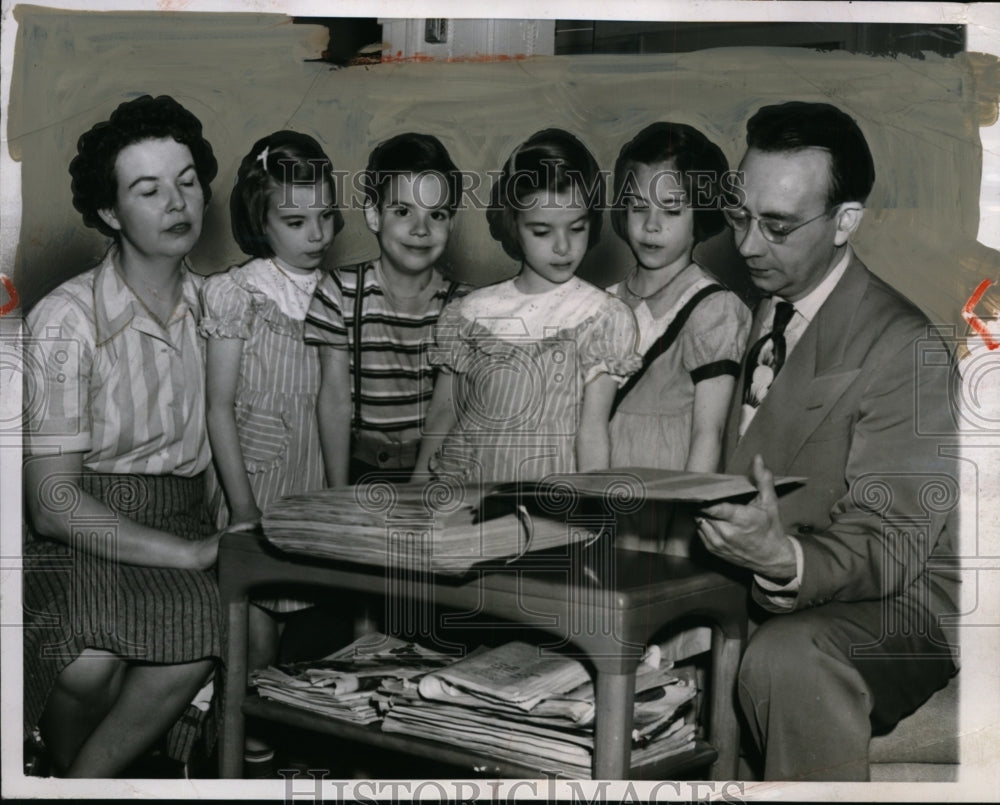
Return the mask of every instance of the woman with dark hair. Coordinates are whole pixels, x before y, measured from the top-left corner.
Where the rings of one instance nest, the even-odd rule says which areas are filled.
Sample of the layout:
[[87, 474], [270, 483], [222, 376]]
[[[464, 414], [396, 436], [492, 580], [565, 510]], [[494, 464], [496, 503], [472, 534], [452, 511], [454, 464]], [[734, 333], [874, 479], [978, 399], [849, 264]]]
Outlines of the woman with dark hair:
[[198, 119], [171, 98], [144, 96], [120, 105], [110, 117], [80, 137], [71, 166], [73, 201], [87, 223], [115, 240], [99, 265], [66, 282], [39, 302], [27, 316], [26, 384], [35, 396], [26, 404], [24, 484], [30, 527], [25, 546], [24, 631], [25, 728], [40, 730], [56, 772], [71, 777], [110, 777], [120, 774], [169, 730], [209, 678], [222, 647], [217, 585], [212, 574], [219, 542], [205, 508], [203, 472], [211, 460], [205, 428], [204, 360], [197, 332], [198, 284], [184, 260], [198, 240], [217, 164]]

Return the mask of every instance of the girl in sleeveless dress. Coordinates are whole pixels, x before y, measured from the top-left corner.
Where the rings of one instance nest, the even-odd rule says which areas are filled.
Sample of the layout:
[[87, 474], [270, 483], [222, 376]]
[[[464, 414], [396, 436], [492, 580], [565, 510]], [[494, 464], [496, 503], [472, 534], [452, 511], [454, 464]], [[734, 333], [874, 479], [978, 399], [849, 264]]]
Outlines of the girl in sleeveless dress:
[[632, 250], [637, 263], [623, 280], [609, 288], [633, 310], [639, 327], [640, 351], [645, 357], [644, 366], [620, 392], [611, 425], [613, 466], [633, 465], [704, 472], [718, 471], [723, 428], [749, 331], [751, 313], [737, 295], [723, 287], [691, 258], [696, 244], [724, 229], [719, 203], [723, 177], [729, 169], [721, 150], [694, 128], [682, 124], [656, 123], [644, 129], [622, 148], [615, 166], [615, 205], [611, 224]]

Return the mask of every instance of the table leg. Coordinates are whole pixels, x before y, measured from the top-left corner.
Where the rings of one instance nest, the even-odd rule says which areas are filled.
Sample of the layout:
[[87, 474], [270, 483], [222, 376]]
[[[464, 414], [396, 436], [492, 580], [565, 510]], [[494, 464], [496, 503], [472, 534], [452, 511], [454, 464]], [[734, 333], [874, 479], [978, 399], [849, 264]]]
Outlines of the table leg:
[[220, 752], [219, 773], [221, 778], [238, 778], [243, 776], [243, 760], [245, 721], [242, 706], [246, 695], [247, 675], [248, 614], [249, 606], [245, 593], [239, 600], [228, 601], [228, 642], [222, 722], [220, 732]]
[[710, 708], [709, 740], [719, 755], [709, 771], [712, 780], [729, 780], [736, 779], [738, 771], [740, 732], [736, 711], [735, 688], [742, 647], [741, 639], [726, 638], [718, 627], [714, 627], [712, 646], [712, 692]]
[[628, 778], [631, 766], [631, 738], [635, 685], [634, 669], [626, 673], [597, 672], [593, 775], [595, 779], [619, 780]]

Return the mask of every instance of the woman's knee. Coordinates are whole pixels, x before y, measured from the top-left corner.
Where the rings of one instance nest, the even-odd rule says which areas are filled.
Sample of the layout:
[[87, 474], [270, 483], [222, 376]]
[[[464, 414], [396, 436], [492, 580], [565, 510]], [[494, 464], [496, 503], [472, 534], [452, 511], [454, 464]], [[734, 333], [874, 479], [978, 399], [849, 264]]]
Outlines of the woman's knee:
[[116, 691], [120, 689], [127, 665], [126, 661], [111, 652], [87, 648], [62, 671], [57, 679], [56, 684], [61, 693], [71, 697], [81, 703], [99, 703], [114, 698]]
[[186, 685], [196, 684], [200, 687], [211, 679], [215, 666], [215, 662], [211, 657], [177, 665], [163, 666], [171, 670], [171, 675], [179, 684]]
[[201, 660], [179, 664], [136, 664], [129, 669], [127, 680], [130, 701], [144, 700], [162, 703], [170, 702], [172, 706], [180, 701], [187, 702], [211, 679], [214, 668], [214, 660], [206, 658]]

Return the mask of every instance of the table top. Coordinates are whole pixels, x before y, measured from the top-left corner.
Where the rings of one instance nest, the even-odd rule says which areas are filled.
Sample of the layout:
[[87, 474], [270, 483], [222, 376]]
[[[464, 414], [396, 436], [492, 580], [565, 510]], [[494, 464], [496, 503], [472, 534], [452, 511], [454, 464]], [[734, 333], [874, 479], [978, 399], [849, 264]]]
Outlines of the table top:
[[444, 587], [460, 588], [479, 582], [492, 589], [508, 589], [513, 582], [541, 597], [565, 597], [567, 587], [591, 589], [614, 593], [620, 597], [619, 606], [628, 607], [631, 599], [638, 598], [644, 603], [716, 587], [722, 588], [741, 583], [736, 572], [729, 573], [722, 565], [709, 567], [702, 563], [681, 557], [614, 547], [609, 537], [603, 536], [590, 545], [572, 544], [564, 547], [526, 553], [513, 561], [489, 561], [475, 565], [467, 572], [460, 575], [427, 573], [403, 568], [386, 568], [369, 564], [339, 561], [297, 552], [284, 551], [270, 544], [260, 529], [249, 532], [233, 532], [223, 535], [219, 553], [230, 563], [235, 557], [250, 558], [261, 568], [271, 568], [284, 581], [287, 569], [309, 567], [321, 572], [350, 573], [361, 577], [405, 575]]
[[226, 534], [221, 542], [219, 560], [220, 584], [224, 602], [244, 597], [249, 589], [270, 584], [315, 585], [420, 600], [464, 611], [475, 610], [546, 630], [598, 653], [611, 651], [622, 659], [634, 659], [655, 629], [680, 617], [703, 616], [720, 625], [728, 636], [741, 636], [745, 628], [746, 588], [738, 579], [684, 558], [616, 548], [606, 536], [587, 546], [577, 545], [525, 554], [515, 561], [485, 563], [458, 577], [317, 558], [279, 551], [258, 531]]

